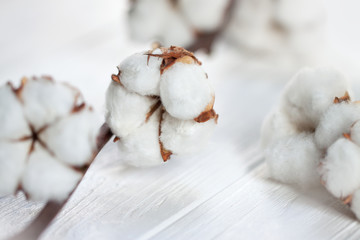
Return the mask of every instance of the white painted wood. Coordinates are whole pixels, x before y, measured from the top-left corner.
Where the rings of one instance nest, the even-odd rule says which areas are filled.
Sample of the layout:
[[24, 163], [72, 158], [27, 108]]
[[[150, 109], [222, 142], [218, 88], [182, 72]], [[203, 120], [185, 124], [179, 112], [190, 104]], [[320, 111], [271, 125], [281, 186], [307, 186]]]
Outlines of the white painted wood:
[[[220, 46], [214, 55], [209, 57], [199, 54], [216, 89], [216, 101], [215, 108], [220, 115], [218, 127], [208, 147], [196, 155], [185, 157], [174, 157], [165, 165], [145, 169], [127, 168], [121, 165], [121, 154], [111, 142], [106, 146], [95, 161], [77, 190], [59, 215], [43, 235], [42, 239], [237, 239], [358, 239], [360, 226], [349, 210], [323, 190], [302, 191], [267, 179], [263, 160], [258, 145], [261, 122], [278, 98], [284, 83], [273, 75], [259, 74], [255, 76], [246, 74], [234, 57]], [[137, 44], [130, 41], [126, 35], [125, 19], [126, 7], [123, 1], [108, 0], [104, 1], [50, 1], [40, 0], [32, 1], [14, 0], [0, 2], [0, 84], [10, 79], [16, 81], [24, 75], [49, 74], [62, 81], [68, 81], [77, 86], [84, 92], [85, 97], [101, 115], [104, 110], [104, 93], [110, 80], [110, 74], [116, 72], [116, 66], [125, 57], [133, 52], [147, 48], [147, 44]], [[19, 231], [37, 215], [44, 203], [27, 202], [20, 193], [17, 197], [0, 197], [0, 239], [4, 239]]]

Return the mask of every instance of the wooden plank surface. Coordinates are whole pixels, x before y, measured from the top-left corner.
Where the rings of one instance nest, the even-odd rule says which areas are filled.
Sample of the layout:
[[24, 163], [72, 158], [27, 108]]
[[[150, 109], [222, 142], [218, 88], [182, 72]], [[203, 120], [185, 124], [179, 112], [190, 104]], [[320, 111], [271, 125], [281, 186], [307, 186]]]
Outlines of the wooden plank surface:
[[[42, 239], [302, 239], [360, 239], [359, 224], [349, 210], [323, 190], [317, 189], [305, 191], [271, 181], [267, 178], [264, 160], [258, 146], [261, 121], [277, 101], [286, 77], [262, 74], [249, 75], [239, 64], [231, 51], [219, 46], [215, 54], [207, 56], [200, 53], [200, 57], [216, 90], [216, 101], [215, 108], [220, 115], [218, 126], [207, 148], [192, 156], [174, 157], [167, 163], [157, 167], [141, 169], [125, 167], [121, 163], [121, 154], [114, 144], [109, 143], [102, 151], [67, 205], [43, 235]], [[104, 94], [112, 73], [117, 72], [115, 67], [127, 55], [147, 48], [148, 44], [137, 44], [129, 40], [126, 33], [125, 19], [126, 7], [123, 1], [108, 0], [104, 1], [83, 1], [75, 2], [67, 0], [61, 2], [38, 0], [30, 2], [15, 0], [0, 2], [0, 47], [0, 84], [10, 79], [16, 81], [25, 75], [50, 74], [60, 81], [68, 81], [81, 89], [87, 99], [102, 116], [104, 109]], [[0, 198], [0, 239], [5, 239], [26, 226], [43, 207], [43, 203], [25, 201], [23, 194]]]

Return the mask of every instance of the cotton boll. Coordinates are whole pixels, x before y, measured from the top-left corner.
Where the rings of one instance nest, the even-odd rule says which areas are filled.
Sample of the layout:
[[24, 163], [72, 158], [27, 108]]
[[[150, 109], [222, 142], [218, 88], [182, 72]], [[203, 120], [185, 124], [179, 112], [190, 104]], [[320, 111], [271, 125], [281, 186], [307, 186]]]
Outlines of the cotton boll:
[[28, 161], [28, 164], [23, 176], [22, 183], [22, 187], [29, 195], [31, 199], [38, 200], [43, 200], [47, 201], [52, 200], [60, 202], [66, 199], [75, 187], [83, 175], [68, 167], [52, 156], [38, 144], [37, 144]]
[[30, 147], [31, 141], [13, 142], [0, 141], [0, 197], [9, 194], [13, 194], [16, 190], [19, 185], [21, 175], [25, 167], [25, 162], [27, 158]]
[[315, 140], [318, 146], [323, 149], [327, 148], [339, 138], [342, 137], [343, 133], [349, 133], [351, 127], [354, 122], [360, 119], [360, 104], [354, 103], [350, 103], [342, 102], [344, 103], [334, 104], [328, 108], [328, 109], [323, 115], [320, 121], [320, 123], [315, 133]]
[[[121, 72], [120, 75], [120, 81], [125, 87], [128, 91], [138, 93], [142, 95], [159, 95], [160, 68], [162, 62], [162, 58], [153, 56], [146, 55], [146, 52], [134, 54], [125, 59], [118, 67]], [[162, 54], [162, 50], [158, 49], [154, 51], [153, 50], [153, 54]]]
[[180, 154], [178, 155], [193, 153], [205, 146], [209, 139], [216, 125], [214, 118], [204, 123], [199, 123], [193, 120], [180, 120], [171, 116], [166, 111], [163, 115], [163, 120], [161, 124], [161, 132], [160, 139], [165, 149], [170, 150], [174, 154]]
[[43, 132], [41, 133], [39, 137], [47, 146], [57, 159], [68, 164], [80, 167], [89, 162], [96, 149], [96, 142], [99, 126], [99, 122], [95, 113], [92, 112], [87, 109], [85, 109], [80, 112], [75, 113], [60, 120], [54, 123]]
[[[354, 123], [353, 124], [351, 127], [350, 133], [351, 139], [351, 140], [359, 146], [360, 146], [360, 119], [358, 120]], [[343, 132], [346, 133], [348, 132]]]
[[357, 219], [360, 219], [360, 190], [359, 190], [355, 191], [355, 192], [352, 197], [351, 208], [351, 209], [354, 213], [356, 215]]
[[76, 102], [76, 97], [80, 95], [80, 93], [72, 88], [66, 85], [56, 83], [51, 80], [43, 78], [35, 79], [28, 80], [21, 92], [21, 98], [23, 102], [24, 106], [25, 117], [36, 130], [38, 130], [43, 127], [49, 124], [61, 116], [69, 114], [72, 110]]
[[144, 123], [146, 119], [146, 115], [150, 110], [152, 105], [158, 101], [152, 98], [139, 95], [139, 94], [127, 92], [121, 85], [115, 82], [111, 82], [106, 94], [106, 121], [109, 126], [115, 135], [119, 137], [125, 137], [139, 127]]
[[164, 46], [169, 46], [173, 45], [182, 46], [188, 46], [192, 43], [194, 42], [195, 38], [193, 29], [187, 23], [181, 15], [173, 9], [171, 9], [169, 13], [169, 18], [165, 20], [166, 24], [162, 30], [161, 36], [160, 34], [161, 39], [160, 39]]
[[229, 0], [220, 0], [215, 1], [201, 0], [180, 0], [179, 3], [180, 10], [193, 27], [194, 27], [198, 30], [203, 31], [213, 31], [219, 28], [225, 16], [225, 10], [228, 4], [229, 4]]
[[206, 106], [210, 103], [214, 95], [213, 90], [207, 78], [205, 73], [199, 65], [193, 64], [188, 64], [177, 62], [162, 74], [160, 86], [160, 95], [167, 112], [174, 117], [184, 120], [192, 119], [196, 117], [205, 110]]
[[138, 167], [147, 167], [163, 163], [162, 157], [160, 153], [159, 134], [160, 109], [159, 109], [153, 113], [148, 122], [144, 124], [140, 127], [135, 130], [130, 134], [126, 136], [121, 138], [118, 142], [118, 146], [121, 151], [121, 158], [126, 164]]
[[171, 8], [168, 0], [155, 0], [157, 1], [149, 0], [139, 0], [133, 4], [131, 9], [129, 13], [129, 30], [132, 38], [137, 39], [143, 41], [148, 41], [155, 38], [159, 36], [163, 30], [164, 26], [169, 18], [169, 12]]
[[329, 147], [325, 159], [326, 160], [322, 162], [322, 166], [319, 171], [323, 181], [325, 182], [325, 186], [329, 192], [333, 194], [335, 197], [340, 198], [346, 197], [351, 194], [356, 190], [360, 188], [360, 148], [355, 144], [344, 138], [342, 138], [337, 140], [334, 144]]
[[277, 109], [268, 115], [265, 119], [262, 126], [261, 133], [261, 145], [263, 149], [266, 149], [268, 146], [282, 138], [294, 135], [299, 133], [294, 125], [291, 124], [287, 116], [281, 110]]
[[313, 131], [317, 126], [322, 115], [333, 102], [334, 98], [343, 96], [348, 91], [349, 87], [347, 82], [341, 73], [331, 68], [319, 68], [315, 69], [305, 68], [295, 75], [288, 84], [282, 97], [282, 110], [288, 115], [291, 122], [297, 126], [299, 130], [306, 131]]
[[286, 138], [280, 140], [265, 152], [265, 156], [270, 176], [275, 179], [281, 182], [298, 185], [305, 187], [315, 186], [319, 184], [320, 180], [316, 169], [319, 163], [321, 157], [321, 153], [315, 145], [312, 134], [307, 134], [304, 133]]
[[10, 85], [5, 85], [0, 88], [0, 124], [1, 128], [0, 135], [0, 139], [17, 139], [21, 138], [25, 136], [31, 135], [31, 132], [25, 119], [23, 114], [23, 110], [21, 104], [16, 97]]

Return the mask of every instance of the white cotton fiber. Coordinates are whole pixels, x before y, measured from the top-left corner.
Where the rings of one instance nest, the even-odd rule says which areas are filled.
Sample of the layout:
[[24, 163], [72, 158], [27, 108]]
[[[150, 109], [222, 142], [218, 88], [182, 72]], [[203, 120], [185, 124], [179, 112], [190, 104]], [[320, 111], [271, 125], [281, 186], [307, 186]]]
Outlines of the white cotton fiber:
[[16, 97], [10, 85], [5, 85], [0, 87], [0, 124], [1, 128], [0, 133], [0, 140], [9, 139], [7, 140], [13, 139], [13, 140], [21, 138], [27, 136], [31, 135], [30, 129], [24, 117], [23, 110], [21, 104]]
[[144, 123], [146, 119], [146, 115], [150, 110], [152, 105], [158, 101], [155, 99], [126, 91], [121, 85], [115, 82], [111, 82], [106, 94], [106, 121], [109, 126], [115, 135], [119, 137], [125, 137], [139, 127]]
[[188, 64], [177, 62], [162, 74], [160, 86], [160, 96], [167, 112], [174, 117], [185, 120], [196, 118], [198, 116], [202, 113], [213, 98], [213, 90], [201, 66], [194, 64]]
[[24, 87], [23, 91], [21, 93], [21, 99], [23, 100], [25, 116], [27, 119], [36, 130], [38, 130], [42, 127], [49, 124], [58, 118], [68, 114], [71, 112], [75, 104], [75, 96], [80, 95], [80, 93], [66, 85], [53, 82], [53, 81], [43, 78], [35, 79], [28, 80]]
[[262, 126], [261, 131], [261, 146], [264, 150], [265, 149], [270, 145], [275, 142], [281, 139], [282, 138], [294, 135], [299, 133], [294, 125], [291, 124], [287, 116], [281, 110], [277, 109], [269, 114], [265, 119]]
[[153, 39], [159, 36], [163, 30], [164, 26], [168, 20], [169, 14], [171, 7], [168, 0], [139, 0], [133, 3], [129, 13], [129, 27], [130, 35], [134, 38], [143, 41], [148, 41]]
[[360, 104], [354, 103], [350, 103], [342, 102], [344, 103], [335, 104], [331, 105], [328, 109], [323, 115], [320, 121], [320, 123], [315, 133], [315, 140], [318, 146], [323, 149], [327, 148], [339, 138], [343, 136], [343, 133], [350, 133], [350, 128], [354, 122], [360, 119]]
[[303, 133], [301, 134], [282, 139], [266, 150], [265, 155], [269, 173], [272, 178], [284, 183], [299, 185], [305, 187], [319, 185], [320, 179], [316, 169], [319, 163], [321, 156], [321, 152], [317, 149], [313, 139], [313, 135]]
[[96, 114], [88, 109], [81, 110], [82, 111], [63, 118], [53, 124], [40, 134], [39, 138], [44, 142], [45, 142], [50, 151], [54, 154], [57, 159], [68, 164], [76, 166], [81, 166], [89, 162], [96, 149], [96, 139], [98, 134], [98, 130], [100, 126]]
[[173, 117], [167, 113], [163, 113], [163, 119], [161, 129], [161, 134], [160, 139], [162, 142], [165, 149], [170, 150], [172, 153], [180, 155], [193, 153], [198, 151], [206, 145], [216, 125], [214, 118], [204, 123], [199, 123], [193, 120], [181, 120]]
[[354, 213], [359, 221], [360, 217], [360, 190], [356, 190], [352, 197], [351, 208], [351, 209]]
[[[360, 121], [358, 120], [356, 121], [355, 121], [351, 127], [350, 133], [351, 139], [351, 140], [359, 146], [360, 146]], [[349, 132], [345, 132], [343, 133], [347, 133]]]
[[0, 141], [0, 197], [9, 194], [13, 194], [16, 190], [19, 185], [21, 176], [23, 172], [25, 166], [25, 162], [29, 152], [31, 141], [14, 142], [10, 142]]
[[118, 146], [121, 151], [121, 158], [126, 164], [138, 167], [146, 167], [156, 165], [163, 163], [163, 160], [160, 153], [159, 136], [159, 131], [160, 109], [158, 109], [150, 118], [148, 122], [139, 127], [130, 134], [126, 136], [121, 138], [118, 142]]
[[213, 31], [219, 28], [225, 16], [225, 10], [229, 3], [229, 0], [218, 0], [214, 1], [202, 0], [180, 0], [179, 3], [180, 10], [191, 25], [197, 29], [197, 30], [206, 32]]
[[60, 202], [66, 199], [75, 187], [82, 176], [82, 173], [77, 172], [54, 158], [44, 150], [41, 146], [37, 144], [34, 151], [30, 156], [22, 181], [23, 188], [29, 195], [32, 200], [43, 200], [47, 201], [52, 200]]
[[344, 138], [342, 138], [337, 140], [334, 144], [329, 147], [327, 154], [325, 158], [319, 171], [327, 189], [331, 193], [335, 196], [339, 198], [346, 197], [351, 194], [356, 190], [360, 188], [360, 150], [359, 146]]
[[348, 91], [349, 87], [347, 82], [341, 73], [331, 68], [319, 68], [315, 69], [305, 68], [296, 74], [287, 85], [282, 96], [282, 108], [289, 117], [290, 121], [297, 126], [299, 130], [312, 131], [316, 128], [322, 115], [333, 102], [335, 97], [341, 97]]
[[[159, 95], [160, 68], [162, 62], [162, 58], [153, 56], [147, 56], [145, 52], [134, 54], [126, 58], [118, 67], [121, 72], [120, 75], [120, 81], [125, 87], [128, 91], [137, 93], [143, 95]], [[154, 51], [153, 50], [153, 54], [162, 54], [162, 50], [158, 49]]]

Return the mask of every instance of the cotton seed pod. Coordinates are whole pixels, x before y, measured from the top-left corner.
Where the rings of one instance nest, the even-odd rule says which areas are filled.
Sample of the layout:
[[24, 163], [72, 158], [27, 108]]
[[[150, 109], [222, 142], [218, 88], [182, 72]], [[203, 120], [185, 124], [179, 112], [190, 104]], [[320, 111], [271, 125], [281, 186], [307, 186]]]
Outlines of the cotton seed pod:
[[[11, 108], [0, 104], [0, 119], [5, 125], [1, 125], [0, 144], [0, 196], [11, 194], [18, 190], [23, 190], [29, 198], [36, 200], [50, 201], [51, 200], [60, 202], [67, 198], [82, 177], [96, 148], [95, 144], [98, 126], [97, 118], [90, 108], [85, 105], [79, 92], [71, 86], [54, 82], [51, 78], [46, 77], [41, 78], [23, 79], [21, 86], [17, 88], [7, 85], [0, 87], [0, 98], [7, 97], [7, 103]], [[8, 117], [13, 117], [13, 124], [9, 122]], [[20, 127], [15, 129], [12, 124]]]
[[334, 104], [328, 108], [326, 112], [324, 113], [316, 130], [315, 135], [315, 140], [318, 146], [322, 149], [327, 149], [330, 145], [343, 136], [343, 133], [349, 133], [350, 129], [354, 122], [360, 119], [360, 103], [351, 103], [343, 102], [338, 104]]
[[321, 151], [318, 150], [314, 142], [313, 135], [311, 134], [302, 133], [297, 135], [284, 138], [276, 142], [272, 147], [267, 149], [265, 153], [268, 168], [270, 176], [278, 181], [302, 186], [306, 187], [319, 185], [320, 179], [316, 169], [319, 163], [321, 156]]
[[336, 197], [340, 198], [344, 198], [354, 193], [358, 189], [360, 188], [360, 147], [348, 140], [344, 138], [339, 138], [335, 143], [331, 145], [327, 151], [327, 155], [321, 165], [319, 171], [323, 182], [328, 191]]
[[282, 98], [282, 108], [289, 117], [290, 121], [302, 131], [313, 131], [317, 126], [323, 113], [326, 111], [329, 106], [333, 104], [334, 97], [342, 96], [347, 92], [349, 92], [349, 87], [347, 82], [341, 73], [331, 68], [319, 68], [315, 69], [305, 68], [297, 73], [290, 81], [284, 91]]
[[[121, 69], [119, 74], [112, 76], [112, 81], [108, 89], [106, 99], [106, 120], [113, 133], [117, 135], [115, 139], [121, 151], [122, 160], [127, 164], [140, 167], [156, 165], [168, 160], [172, 154], [183, 154], [198, 150], [201, 144], [205, 144], [216, 124], [218, 116], [213, 108], [215, 99], [215, 95], [205, 72], [200, 68], [201, 64], [192, 53], [182, 48], [173, 46], [169, 48], [161, 48], [146, 52], [145, 58], [136, 57], [146, 63], [153, 58], [160, 59], [161, 63], [157, 70], [160, 77], [157, 91], [161, 92], [159, 96], [147, 96], [141, 91], [129, 90], [127, 85], [123, 84], [123, 72], [127, 72], [126, 66], [131, 67], [132, 75], [126, 76], [128, 84], [132, 84], [138, 76], [142, 76], [145, 80], [149, 70], [142, 67], [134, 68], [132, 64], [125, 63], [132, 58], [125, 59], [121, 66], [126, 67]], [[155, 77], [155, 73], [151, 71], [150, 75]], [[143, 62], [138, 65], [143, 66]]]

